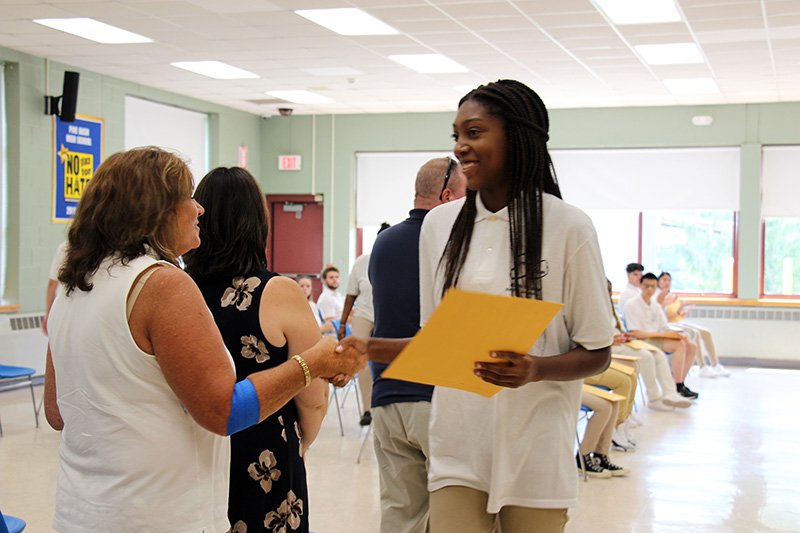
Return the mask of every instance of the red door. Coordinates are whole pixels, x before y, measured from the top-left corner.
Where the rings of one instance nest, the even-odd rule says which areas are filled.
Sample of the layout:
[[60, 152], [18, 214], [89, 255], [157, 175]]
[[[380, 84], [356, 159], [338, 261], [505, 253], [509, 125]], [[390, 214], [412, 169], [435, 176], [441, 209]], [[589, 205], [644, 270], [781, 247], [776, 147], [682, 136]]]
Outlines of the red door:
[[266, 195], [271, 219], [271, 232], [268, 244], [268, 259], [270, 269], [278, 273], [292, 277], [298, 274], [306, 274], [313, 277], [314, 295], [315, 300], [321, 291], [321, 286], [318, 277], [323, 267], [323, 204], [314, 200], [314, 195]]

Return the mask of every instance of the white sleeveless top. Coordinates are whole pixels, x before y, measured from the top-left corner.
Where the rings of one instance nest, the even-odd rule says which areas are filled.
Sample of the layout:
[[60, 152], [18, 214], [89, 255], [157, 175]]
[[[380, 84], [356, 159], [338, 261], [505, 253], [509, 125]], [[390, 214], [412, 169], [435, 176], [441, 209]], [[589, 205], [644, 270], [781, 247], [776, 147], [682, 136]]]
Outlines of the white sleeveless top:
[[140, 273], [158, 261], [145, 255], [123, 266], [104, 261], [92, 279], [93, 289], [87, 293], [76, 289], [67, 297], [61, 284], [49, 317], [49, 340], [55, 372], [58, 405], [64, 424], [59, 452], [60, 462], [53, 528], [59, 531], [100, 532], [167, 532], [174, 533], [223, 532], [228, 530], [227, 505], [230, 452], [229, 441], [202, 428], [187, 413], [167, 383], [156, 359], [138, 348], [130, 332], [126, 317], [126, 299], [133, 282]]

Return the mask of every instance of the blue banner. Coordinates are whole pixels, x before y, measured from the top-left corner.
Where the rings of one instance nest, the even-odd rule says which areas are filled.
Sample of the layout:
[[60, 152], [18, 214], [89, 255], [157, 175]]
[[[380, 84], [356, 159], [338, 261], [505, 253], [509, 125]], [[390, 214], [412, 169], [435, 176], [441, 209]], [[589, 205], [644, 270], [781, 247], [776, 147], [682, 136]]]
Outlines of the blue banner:
[[70, 221], [73, 217], [84, 190], [103, 158], [103, 145], [104, 123], [102, 119], [77, 115], [75, 122], [62, 122], [58, 116], [54, 116], [54, 130], [53, 222]]

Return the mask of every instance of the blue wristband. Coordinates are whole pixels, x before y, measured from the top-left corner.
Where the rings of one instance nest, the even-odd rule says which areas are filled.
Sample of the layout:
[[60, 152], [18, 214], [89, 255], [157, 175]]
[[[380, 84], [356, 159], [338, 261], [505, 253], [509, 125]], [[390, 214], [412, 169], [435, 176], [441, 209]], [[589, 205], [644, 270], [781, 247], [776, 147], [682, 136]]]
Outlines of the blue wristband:
[[259, 422], [260, 414], [260, 402], [253, 384], [248, 378], [236, 383], [232, 397], [229, 418], [226, 431], [226, 436], [233, 434], [256, 424]]

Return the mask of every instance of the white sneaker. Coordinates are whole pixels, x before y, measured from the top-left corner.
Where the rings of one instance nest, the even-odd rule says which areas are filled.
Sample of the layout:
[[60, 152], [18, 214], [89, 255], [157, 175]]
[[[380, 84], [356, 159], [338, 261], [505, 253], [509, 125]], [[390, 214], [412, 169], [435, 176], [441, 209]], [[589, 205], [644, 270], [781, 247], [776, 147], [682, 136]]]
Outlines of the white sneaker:
[[638, 427], [643, 425], [644, 422], [640, 416], [634, 412], [631, 412], [627, 419], [630, 423], [632, 428]]
[[717, 363], [719, 364], [713, 366], [713, 370], [715, 371], [717, 375], [724, 377], [729, 377], [731, 376], [731, 372], [720, 363]]
[[663, 396], [660, 401], [669, 406], [683, 408], [687, 408], [691, 406], [692, 402], [688, 399], [675, 392]]
[[704, 366], [700, 368], [699, 375], [700, 377], [705, 378], [715, 378], [717, 377], [717, 373], [708, 365], [704, 365]]
[[612, 431], [612, 447], [618, 450], [628, 452], [635, 451], [635, 445], [629, 442], [623, 432], [616, 428]]
[[674, 407], [667, 405], [662, 399], [658, 399], [653, 401], [648, 402], [648, 408], [659, 411], [673, 411]]
[[620, 427], [622, 431], [622, 433], [626, 438], [629, 443], [635, 447], [636, 443], [630, 432], [630, 426], [625, 424], [620, 425]]

